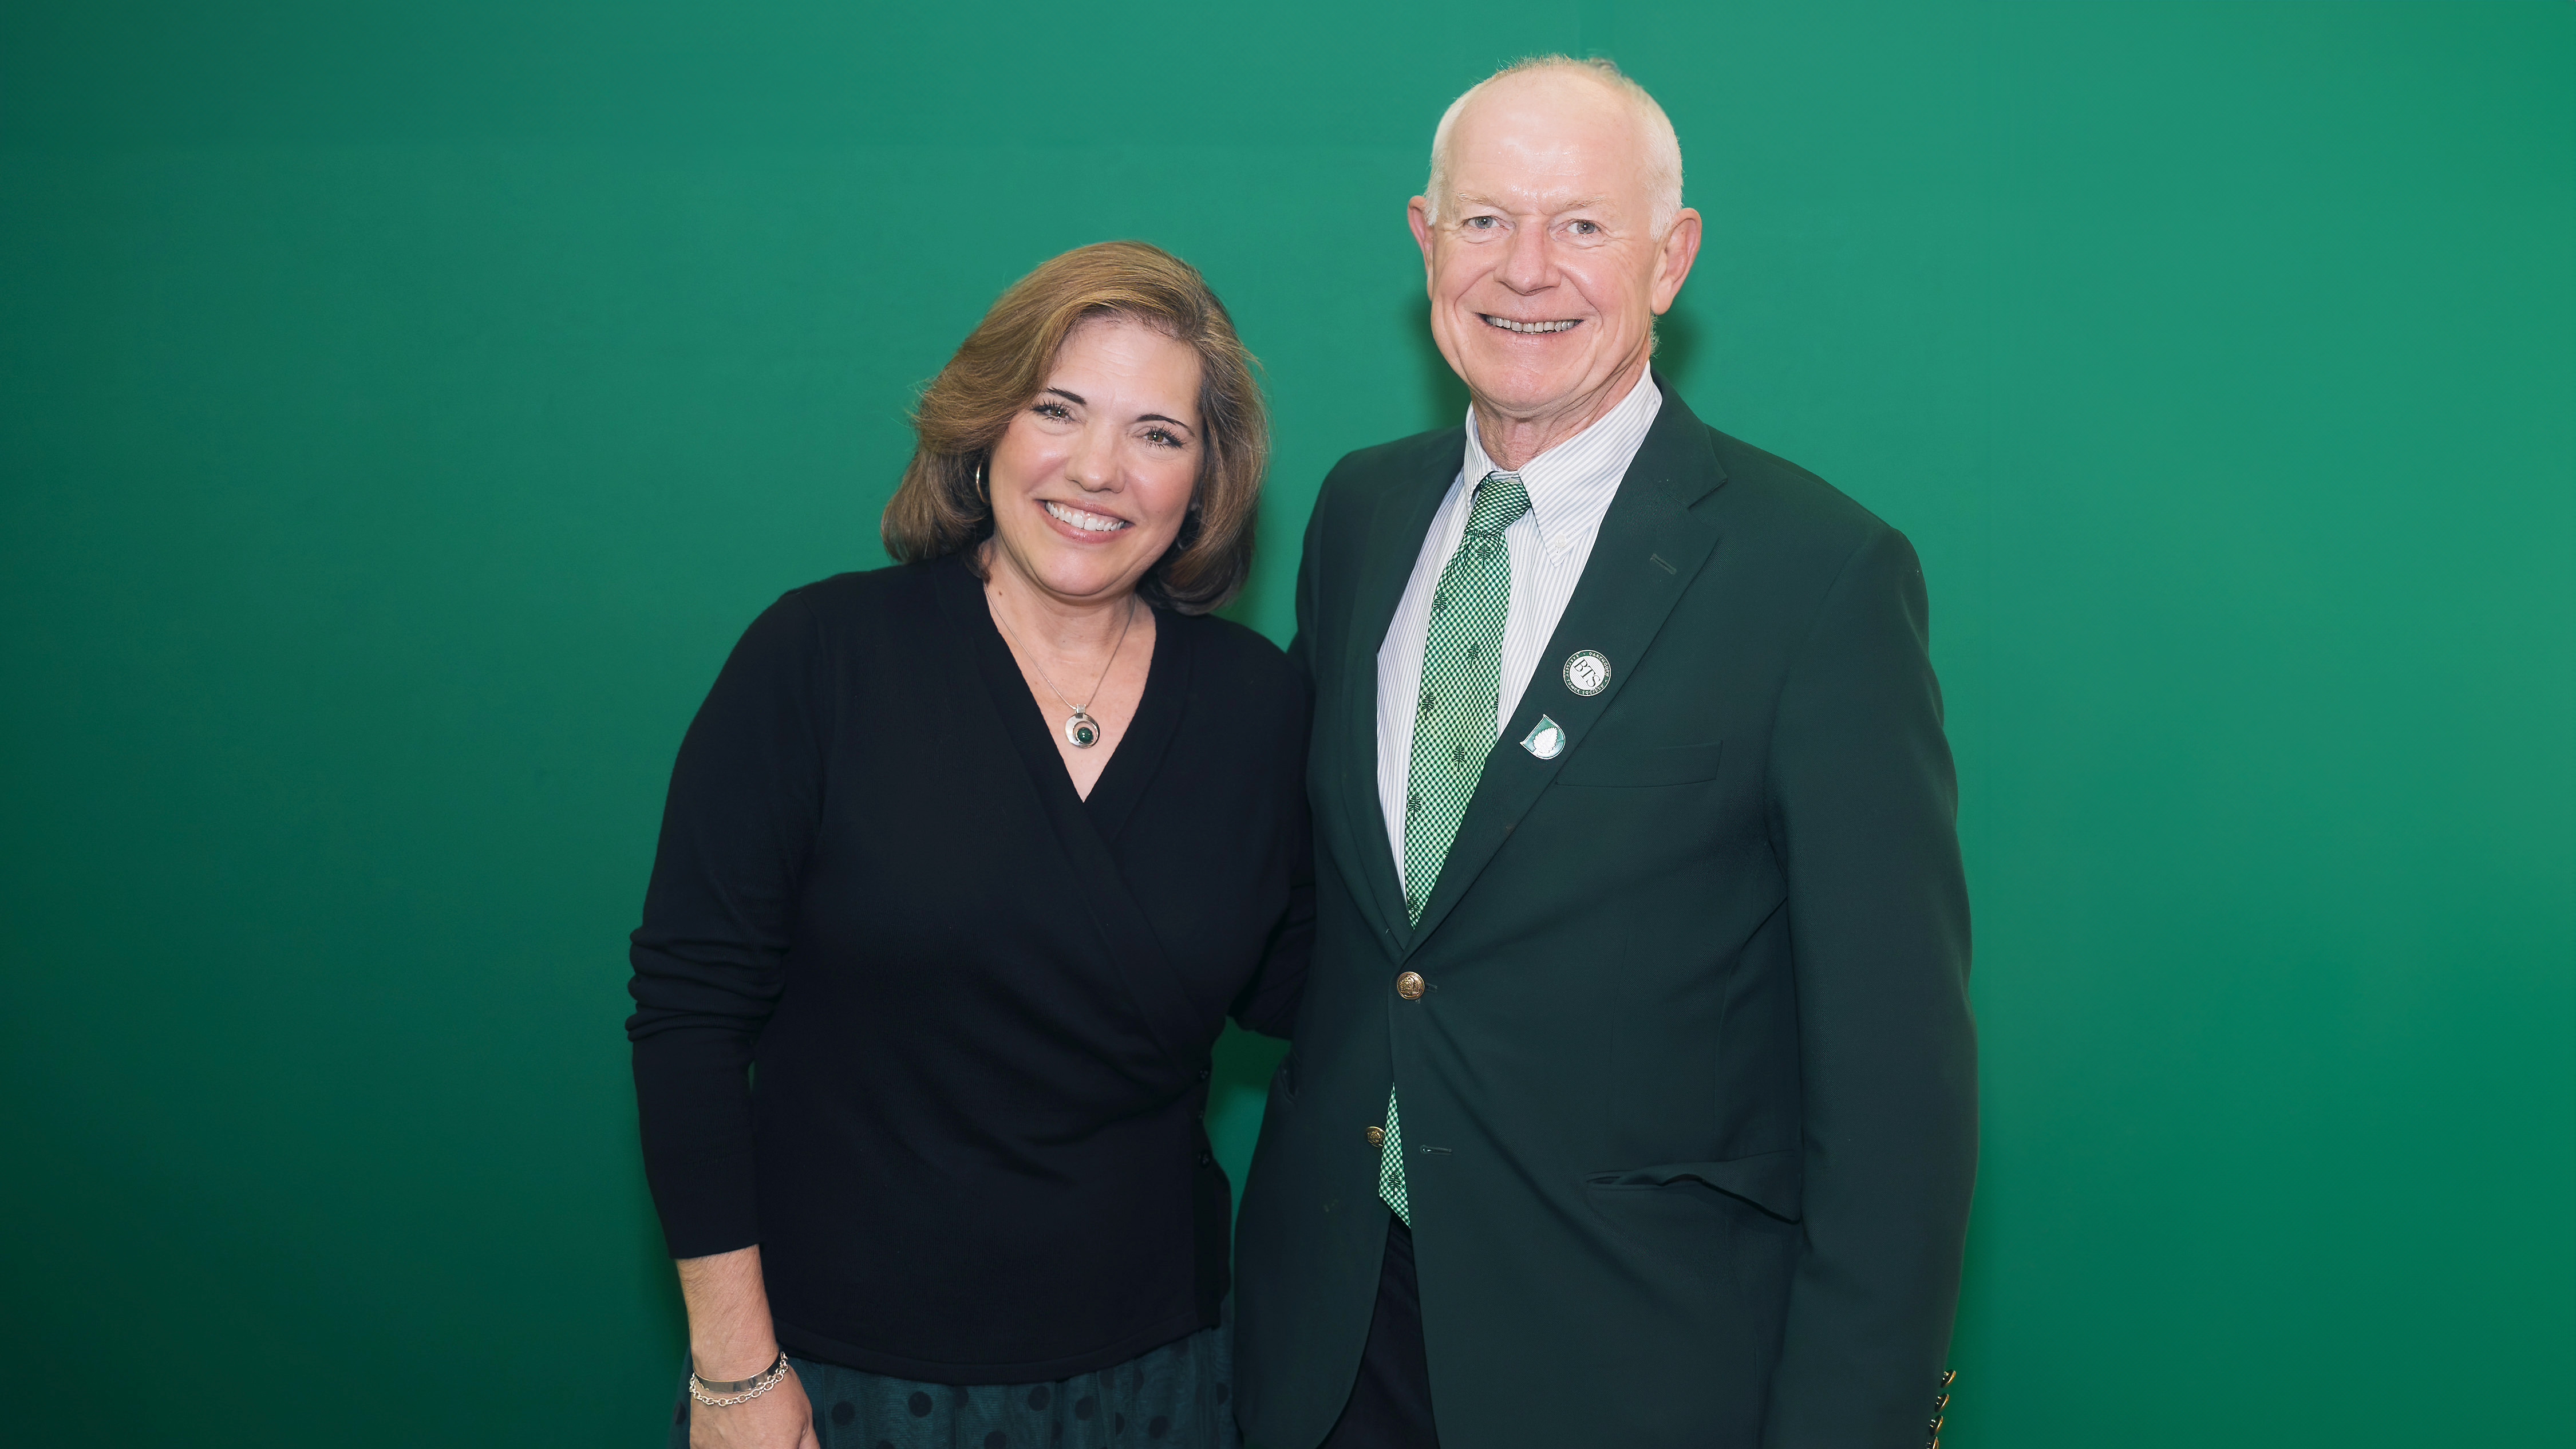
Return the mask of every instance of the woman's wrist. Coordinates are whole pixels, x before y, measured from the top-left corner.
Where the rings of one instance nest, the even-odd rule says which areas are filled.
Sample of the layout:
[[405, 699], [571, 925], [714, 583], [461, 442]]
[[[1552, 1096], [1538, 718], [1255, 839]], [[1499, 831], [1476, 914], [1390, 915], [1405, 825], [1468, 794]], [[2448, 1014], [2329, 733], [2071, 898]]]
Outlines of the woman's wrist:
[[761, 1274], [759, 1252], [756, 1246], [703, 1257], [679, 1260], [677, 1266], [688, 1314], [693, 1372], [710, 1381], [737, 1381], [763, 1373], [776, 1362], [781, 1348], [772, 1327]]
[[711, 1384], [748, 1380], [769, 1371], [781, 1357], [781, 1348], [773, 1339], [764, 1344], [736, 1344], [704, 1345], [693, 1343], [691, 1347], [691, 1364], [693, 1372], [701, 1379]]
[[691, 1398], [698, 1403], [717, 1408], [728, 1408], [759, 1397], [793, 1374], [786, 1354], [781, 1351], [761, 1373], [740, 1380], [710, 1381], [702, 1374], [692, 1371], [688, 1387]]

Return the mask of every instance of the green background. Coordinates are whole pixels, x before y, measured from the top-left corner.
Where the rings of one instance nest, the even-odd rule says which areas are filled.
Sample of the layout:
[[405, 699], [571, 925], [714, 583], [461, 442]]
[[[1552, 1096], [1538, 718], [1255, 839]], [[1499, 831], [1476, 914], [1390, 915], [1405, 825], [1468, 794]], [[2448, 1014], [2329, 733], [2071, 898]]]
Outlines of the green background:
[[[637, 1161], [622, 1032], [624, 963], [676, 740], [734, 635], [781, 589], [880, 560], [873, 521], [909, 449], [902, 411], [1000, 287], [1063, 247], [1142, 235], [1200, 263], [1267, 364], [1280, 438], [1257, 579], [1237, 615], [1284, 639], [1296, 538], [1320, 476], [1342, 450], [1455, 420], [1463, 399], [1422, 336], [1418, 263], [1401, 218], [1442, 105], [1500, 60], [1542, 48], [1611, 53], [1659, 94], [1679, 129], [1709, 242], [1665, 334], [1664, 363], [1704, 418], [1819, 471], [1915, 538], [1930, 574], [1977, 916], [1987, 1141], [1958, 1340], [1953, 1446], [2568, 1444], [2576, 1375], [2576, 5], [1292, 5], [8, 4], [0, 12], [0, 1323], [11, 1444], [658, 1443], [681, 1331]], [[1239, 1181], [1266, 1057], [1238, 1041], [1214, 1120]]]

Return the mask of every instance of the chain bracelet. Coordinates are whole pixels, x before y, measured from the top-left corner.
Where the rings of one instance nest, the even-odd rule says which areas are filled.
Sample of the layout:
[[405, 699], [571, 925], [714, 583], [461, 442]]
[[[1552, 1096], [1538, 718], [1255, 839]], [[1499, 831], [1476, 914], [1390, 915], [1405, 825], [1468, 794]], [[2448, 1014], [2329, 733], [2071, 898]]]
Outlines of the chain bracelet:
[[707, 1385], [692, 1368], [688, 1386], [690, 1397], [697, 1402], [713, 1407], [731, 1407], [758, 1397], [774, 1387], [792, 1371], [783, 1348], [778, 1359], [769, 1369], [749, 1380], [735, 1382], [749, 1385], [742, 1392], [714, 1397], [703, 1391]]

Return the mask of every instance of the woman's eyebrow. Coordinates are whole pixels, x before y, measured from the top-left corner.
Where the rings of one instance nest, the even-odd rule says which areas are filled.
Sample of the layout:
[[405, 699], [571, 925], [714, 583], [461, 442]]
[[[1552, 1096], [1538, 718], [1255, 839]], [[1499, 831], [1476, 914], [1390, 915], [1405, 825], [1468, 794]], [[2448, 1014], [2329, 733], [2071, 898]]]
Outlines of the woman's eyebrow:
[[1138, 422], [1157, 422], [1170, 424], [1185, 429], [1190, 429], [1191, 425], [1181, 420], [1158, 414], [1149, 414], [1139, 415]]
[[1087, 400], [1079, 395], [1061, 387], [1047, 386], [1042, 389], [1042, 393], [1051, 393], [1066, 399], [1078, 405], [1087, 406]]

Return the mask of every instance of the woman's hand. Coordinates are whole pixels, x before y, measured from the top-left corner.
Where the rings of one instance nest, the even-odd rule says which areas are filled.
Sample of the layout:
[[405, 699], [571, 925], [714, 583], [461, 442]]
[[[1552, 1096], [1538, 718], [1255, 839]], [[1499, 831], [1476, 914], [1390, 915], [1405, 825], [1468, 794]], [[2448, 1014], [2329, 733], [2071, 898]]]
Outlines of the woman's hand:
[[758, 1397], [726, 1407], [714, 1407], [692, 1400], [690, 1404], [689, 1446], [693, 1449], [820, 1449], [813, 1426], [810, 1402], [793, 1370], [780, 1382]]
[[[767, 1305], [757, 1246], [677, 1262], [690, 1327], [691, 1357], [700, 1378], [731, 1383], [763, 1374], [778, 1362], [780, 1352]], [[757, 1397], [720, 1407], [690, 1399], [690, 1449], [819, 1449], [808, 1399], [793, 1370]]]

